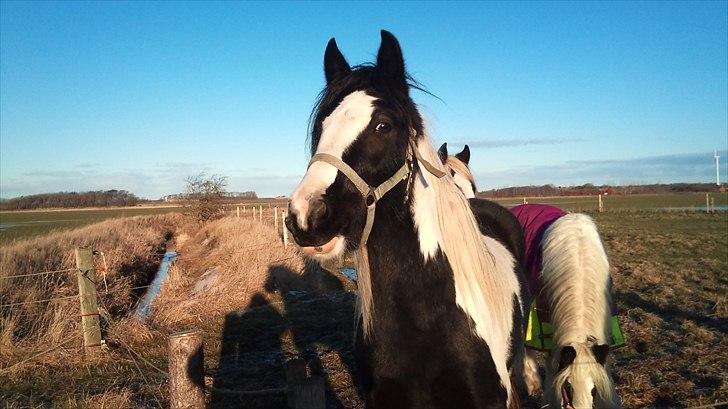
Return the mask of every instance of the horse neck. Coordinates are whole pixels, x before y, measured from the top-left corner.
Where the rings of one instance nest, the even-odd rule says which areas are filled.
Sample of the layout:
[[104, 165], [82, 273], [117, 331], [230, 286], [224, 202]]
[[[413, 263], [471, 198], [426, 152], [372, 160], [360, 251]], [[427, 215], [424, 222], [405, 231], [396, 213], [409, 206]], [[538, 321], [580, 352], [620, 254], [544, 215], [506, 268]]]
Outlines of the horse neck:
[[421, 279], [431, 274], [440, 274], [443, 269], [441, 263], [431, 261], [426, 263], [421, 251], [418, 235], [415, 226], [412, 208], [400, 199], [394, 197], [377, 207], [373, 231], [368, 243], [368, 249], [373, 280], [380, 285], [396, 285], [408, 280], [427, 283]]

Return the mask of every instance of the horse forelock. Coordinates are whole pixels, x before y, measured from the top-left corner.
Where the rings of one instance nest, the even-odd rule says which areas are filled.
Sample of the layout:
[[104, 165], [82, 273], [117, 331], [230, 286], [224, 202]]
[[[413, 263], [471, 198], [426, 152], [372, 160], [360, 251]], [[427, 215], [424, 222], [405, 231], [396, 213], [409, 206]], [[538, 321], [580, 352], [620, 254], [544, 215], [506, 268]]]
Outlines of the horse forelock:
[[417, 111], [413, 102], [409, 96], [409, 88], [414, 88], [426, 92], [419, 83], [408, 74], [404, 74], [409, 82], [404, 87], [400, 84], [393, 83], [391, 78], [379, 70], [377, 66], [371, 63], [366, 63], [353, 67], [350, 73], [327, 84], [325, 88], [320, 92], [309, 117], [309, 124], [310, 148], [312, 155], [316, 150], [321, 137], [323, 120], [331, 114], [346, 96], [357, 91], [364, 91], [377, 98], [385, 99], [391, 104], [399, 108], [402, 112], [402, 117], [412, 122], [407, 124], [418, 132], [422, 132], [422, 120]]
[[601, 364], [597, 362], [591, 350], [591, 342], [578, 342], [570, 344], [576, 351], [576, 357], [572, 363], [553, 376], [550, 386], [547, 391], [546, 398], [554, 407], [562, 407], [563, 401], [562, 391], [567, 381], [571, 382], [574, 394], [572, 401], [582, 401], [591, 399], [591, 389], [577, 383], [590, 381], [592, 386], [596, 388], [600, 402], [593, 406], [598, 407], [612, 407], [616, 408], [620, 406], [619, 399], [614, 388], [614, 383], [606, 368]]

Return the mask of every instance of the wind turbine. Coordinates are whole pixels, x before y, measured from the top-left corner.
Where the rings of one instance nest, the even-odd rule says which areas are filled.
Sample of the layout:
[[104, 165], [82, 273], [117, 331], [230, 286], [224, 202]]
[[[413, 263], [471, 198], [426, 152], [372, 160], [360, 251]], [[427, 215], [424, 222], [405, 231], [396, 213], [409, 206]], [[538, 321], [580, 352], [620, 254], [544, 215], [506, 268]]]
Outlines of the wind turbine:
[[717, 149], [714, 149], [714, 156], [716, 168], [716, 185], [719, 186], [720, 186], [719, 167], [719, 160], [720, 156], [717, 153]]

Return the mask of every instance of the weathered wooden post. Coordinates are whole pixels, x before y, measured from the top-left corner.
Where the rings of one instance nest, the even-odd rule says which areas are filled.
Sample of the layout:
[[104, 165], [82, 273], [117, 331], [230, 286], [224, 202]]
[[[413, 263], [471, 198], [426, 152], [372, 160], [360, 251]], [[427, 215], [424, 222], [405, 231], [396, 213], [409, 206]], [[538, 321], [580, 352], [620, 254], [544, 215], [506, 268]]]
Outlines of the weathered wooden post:
[[598, 197], [598, 212], [603, 212], [603, 207], [602, 194], [599, 194]]
[[[284, 247], [287, 247], [288, 245], [288, 230], [284, 221], [283, 228], [283, 239]], [[287, 214], [287, 210], [283, 210], [282, 215], [283, 220], [285, 220]]]
[[101, 343], [100, 319], [95, 285], [92, 278], [95, 276], [96, 270], [93, 261], [92, 251], [90, 247], [75, 247], [75, 256], [81, 308], [81, 320], [85, 351], [87, 355], [92, 355], [100, 351]]
[[710, 197], [709, 193], [706, 193], [705, 197], [706, 203], [706, 213], [710, 213]]
[[236, 212], [238, 219], [240, 216], [240, 207], [238, 206], [236, 206]]
[[286, 393], [287, 401], [289, 409], [325, 409], [325, 387], [323, 378], [319, 376], [308, 378], [306, 371], [306, 363], [301, 359], [296, 359], [289, 361], [286, 365], [286, 376], [287, 380]]
[[169, 365], [170, 409], [203, 409], [205, 404], [204, 364], [203, 339], [202, 332], [198, 330], [190, 330], [169, 335], [168, 351]]
[[243, 214], [247, 213], [246, 212], [246, 207], [247, 206], [243, 205]]
[[256, 217], [255, 213], [256, 215], [256, 210], [255, 206], [252, 206], [252, 217], [254, 221]]
[[274, 208], [274, 227], [277, 235], [278, 231], [278, 208], [276, 205]]
[[262, 213], [263, 213], [262, 205], [259, 205], [259, 219], [262, 223], [263, 219]]
[[711, 211], [712, 213], [716, 213], [715, 204], [715, 202], [714, 197], [711, 197], [711, 204], [710, 208], [711, 206]]
[[528, 203], [526, 198], [524, 195], [523, 199], [523, 203], [524, 205]]

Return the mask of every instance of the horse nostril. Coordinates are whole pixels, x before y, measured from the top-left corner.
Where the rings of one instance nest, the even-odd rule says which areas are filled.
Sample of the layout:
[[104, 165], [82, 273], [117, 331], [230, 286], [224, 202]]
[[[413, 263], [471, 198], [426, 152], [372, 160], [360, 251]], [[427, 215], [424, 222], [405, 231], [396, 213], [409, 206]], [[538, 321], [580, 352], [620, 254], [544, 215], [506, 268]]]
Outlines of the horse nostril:
[[312, 201], [309, 205], [309, 214], [308, 219], [311, 227], [315, 227], [327, 218], [329, 214], [328, 208], [324, 200], [318, 199], [319, 200]]

